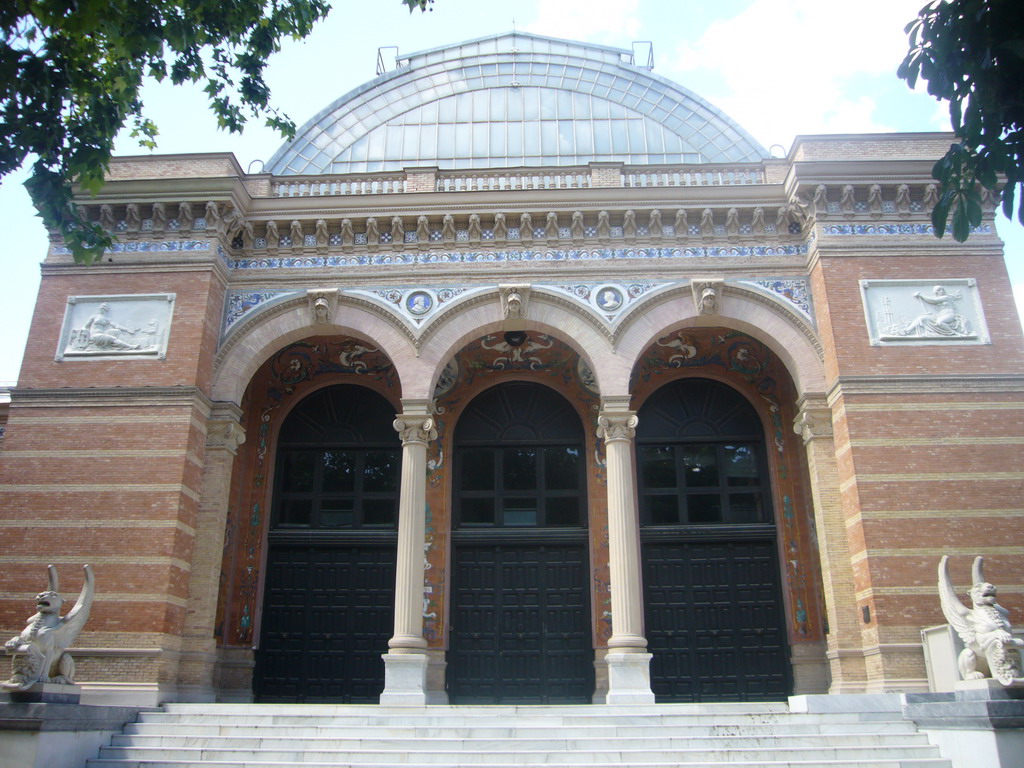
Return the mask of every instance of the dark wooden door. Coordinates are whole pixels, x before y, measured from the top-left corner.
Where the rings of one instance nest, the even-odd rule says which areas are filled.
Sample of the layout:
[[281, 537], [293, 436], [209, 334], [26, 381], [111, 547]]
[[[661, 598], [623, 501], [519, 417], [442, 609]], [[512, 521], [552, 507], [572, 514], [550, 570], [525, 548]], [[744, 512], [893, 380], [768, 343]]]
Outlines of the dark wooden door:
[[315, 702], [376, 703], [383, 688], [384, 672], [382, 657], [393, 631], [393, 595], [395, 580], [395, 544], [366, 543], [350, 544], [274, 542], [270, 541], [260, 647], [257, 652], [253, 687], [258, 702]]
[[645, 541], [643, 548], [643, 562], [647, 640], [653, 656], [651, 668], [652, 688], [658, 701], [681, 701], [780, 700], [789, 694], [789, 666], [774, 539], [755, 541]]
[[593, 671], [586, 543], [530, 543], [491, 544], [459, 543], [454, 551], [448, 692], [453, 703], [588, 703], [593, 690]]

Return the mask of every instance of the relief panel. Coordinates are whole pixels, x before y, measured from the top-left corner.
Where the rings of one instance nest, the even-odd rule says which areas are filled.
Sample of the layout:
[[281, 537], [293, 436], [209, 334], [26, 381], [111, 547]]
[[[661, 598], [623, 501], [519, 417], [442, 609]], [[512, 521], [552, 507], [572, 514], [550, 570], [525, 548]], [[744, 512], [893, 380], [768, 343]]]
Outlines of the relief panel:
[[145, 295], [69, 296], [55, 360], [60, 361], [67, 359], [165, 359], [176, 294], [149, 294]]
[[955, 344], [988, 344], [990, 340], [975, 280], [970, 278], [930, 280], [861, 280], [860, 285], [871, 346]]

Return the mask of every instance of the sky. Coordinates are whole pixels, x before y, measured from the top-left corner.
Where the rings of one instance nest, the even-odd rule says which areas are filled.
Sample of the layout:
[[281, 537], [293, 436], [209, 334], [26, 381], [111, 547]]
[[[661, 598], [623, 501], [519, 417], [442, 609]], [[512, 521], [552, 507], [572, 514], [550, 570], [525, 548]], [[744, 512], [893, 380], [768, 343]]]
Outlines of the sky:
[[[908, 47], [902, 28], [914, 17], [925, 0], [860, 0], [856, 4], [813, 0], [623, 0], [436, 0], [432, 12], [410, 14], [400, 0], [334, 0], [332, 14], [305, 41], [289, 42], [269, 62], [266, 77], [275, 101], [299, 126], [343, 94], [374, 77], [378, 47], [398, 46], [400, 55], [511, 30], [627, 48], [635, 41], [650, 41], [654, 51], [654, 73], [687, 87], [727, 114], [766, 147], [777, 145], [787, 152], [798, 134], [949, 130], [948, 107], [921, 92], [912, 92], [894, 74]], [[39, 265], [47, 251], [46, 234], [22, 186], [27, 174], [23, 170], [0, 180], [0, 220], [6, 240], [0, 255], [0, 386], [16, 383], [39, 283]], [[254, 122], [242, 136], [219, 131], [199, 89], [153, 84], [143, 91], [146, 114], [160, 126], [157, 153], [232, 151], [244, 170], [255, 160], [267, 161], [282, 142], [278, 134]], [[1024, 227], [998, 219], [1019, 308], [1024, 306]], [[116, 154], [144, 154], [125, 133], [117, 141]]]

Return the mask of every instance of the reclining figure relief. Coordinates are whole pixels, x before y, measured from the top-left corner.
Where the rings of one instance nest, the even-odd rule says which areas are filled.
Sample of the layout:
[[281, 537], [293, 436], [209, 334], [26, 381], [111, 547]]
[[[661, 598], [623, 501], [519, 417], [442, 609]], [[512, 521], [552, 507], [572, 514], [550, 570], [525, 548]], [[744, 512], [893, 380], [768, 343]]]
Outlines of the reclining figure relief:
[[965, 646], [958, 657], [958, 667], [963, 680], [975, 680], [992, 677], [1004, 685], [1009, 685], [1022, 675], [1019, 648], [1024, 646], [1024, 641], [1013, 638], [1007, 610], [996, 603], [996, 588], [983, 577], [983, 557], [976, 557], [973, 566], [973, 586], [968, 594], [973, 604], [971, 609], [966, 608], [957, 596], [948, 573], [948, 557], [943, 555], [938, 568], [938, 589], [943, 612], [948, 622], [957, 632]]
[[36, 596], [37, 613], [30, 617], [25, 630], [5, 643], [6, 651], [13, 655], [12, 663], [13, 673], [10, 679], [0, 684], [0, 688], [18, 691], [26, 690], [36, 683], [74, 684], [75, 661], [66, 650], [75, 640], [88, 618], [94, 594], [94, 577], [90, 565], [84, 565], [85, 582], [75, 606], [62, 619], [60, 612], [64, 601], [58, 593], [58, 578], [55, 566], [49, 565], [49, 589]]

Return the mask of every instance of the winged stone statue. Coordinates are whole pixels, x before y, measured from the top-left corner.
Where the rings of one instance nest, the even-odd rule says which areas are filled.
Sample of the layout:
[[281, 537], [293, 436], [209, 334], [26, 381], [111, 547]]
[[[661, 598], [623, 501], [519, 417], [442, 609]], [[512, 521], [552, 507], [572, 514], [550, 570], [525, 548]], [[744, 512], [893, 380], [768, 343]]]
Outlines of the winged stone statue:
[[64, 602], [58, 591], [58, 578], [55, 566], [48, 565], [48, 590], [36, 596], [37, 613], [30, 617], [25, 630], [5, 643], [6, 651], [13, 655], [12, 663], [13, 673], [10, 679], [0, 684], [1, 689], [23, 691], [38, 683], [73, 684], [75, 667], [73, 658], [65, 651], [75, 640], [88, 618], [94, 596], [94, 577], [90, 565], [84, 565], [85, 582], [75, 606], [62, 619], [60, 612]]
[[938, 589], [942, 610], [948, 622], [957, 632], [965, 646], [958, 657], [958, 667], [963, 680], [977, 680], [991, 676], [1004, 685], [1009, 685], [1022, 676], [1019, 648], [1024, 647], [1024, 641], [1013, 638], [1007, 610], [996, 603], [996, 587], [984, 580], [982, 556], [975, 557], [972, 571], [973, 585], [968, 594], [974, 607], [967, 609], [956, 594], [948, 573], [948, 556], [943, 556], [938, 567]]

